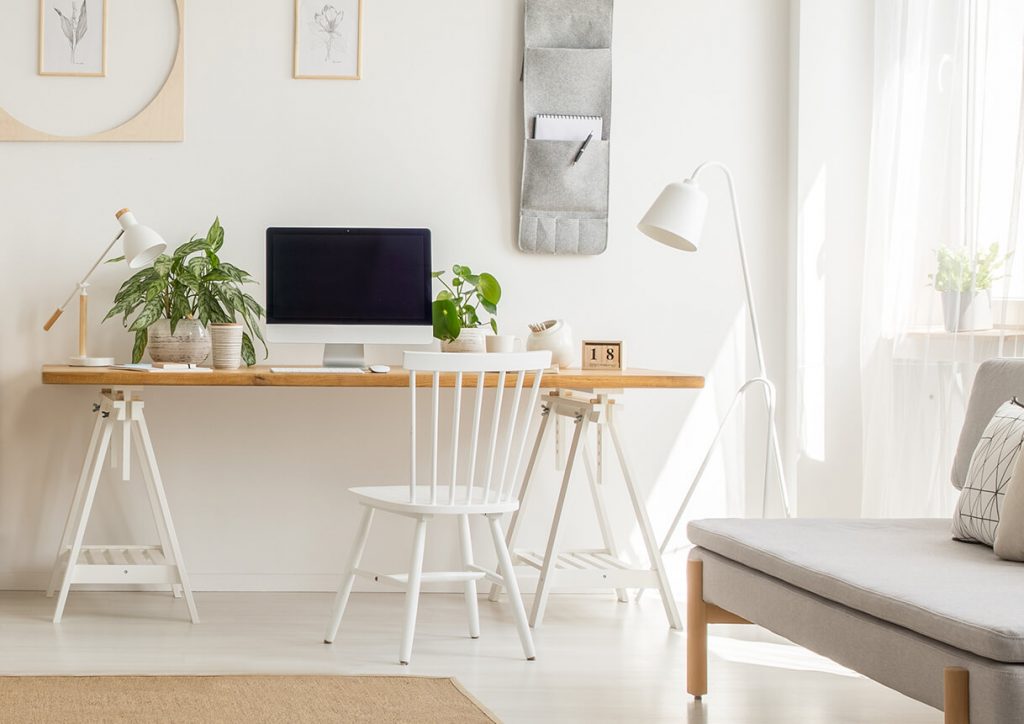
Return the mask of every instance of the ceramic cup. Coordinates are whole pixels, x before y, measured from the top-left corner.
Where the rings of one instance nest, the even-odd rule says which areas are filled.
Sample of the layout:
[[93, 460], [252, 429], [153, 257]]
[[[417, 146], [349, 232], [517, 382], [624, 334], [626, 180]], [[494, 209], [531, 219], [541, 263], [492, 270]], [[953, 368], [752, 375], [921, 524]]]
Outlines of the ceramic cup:
[[486, 351], [490, 353], [510, 353], [515, 351], [516, 339], [515, 335], [491, 335], [486, 337]]
[[217, 369], [234, 370], [241, 366], [242, 325], [237, 323], [233, 324], [226, 324], [216, 323], [210, 325], [212, 342], [213, 367]]

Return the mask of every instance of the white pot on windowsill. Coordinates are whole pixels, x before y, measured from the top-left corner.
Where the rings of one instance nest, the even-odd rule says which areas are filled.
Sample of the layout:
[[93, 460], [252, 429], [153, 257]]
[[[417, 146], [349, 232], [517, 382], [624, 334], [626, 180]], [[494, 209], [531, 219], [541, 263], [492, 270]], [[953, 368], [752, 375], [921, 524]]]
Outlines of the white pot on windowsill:
[[983, 331], [993, 329], [990, 289], [960, 292], [954, 291], [947, 291], [941, 292], [944, 326], [947, 332], [951, 333], [973, 331]]

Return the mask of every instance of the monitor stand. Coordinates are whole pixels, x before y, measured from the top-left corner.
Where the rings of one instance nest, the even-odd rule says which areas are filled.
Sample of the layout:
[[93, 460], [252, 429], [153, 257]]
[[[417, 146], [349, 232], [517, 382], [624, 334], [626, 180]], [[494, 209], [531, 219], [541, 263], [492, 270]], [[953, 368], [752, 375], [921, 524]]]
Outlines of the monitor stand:
[[323, 362], [324, 367], [356, 368], [361, 369], [366, 367], [364, 344], [358, 344], [325, 344]]

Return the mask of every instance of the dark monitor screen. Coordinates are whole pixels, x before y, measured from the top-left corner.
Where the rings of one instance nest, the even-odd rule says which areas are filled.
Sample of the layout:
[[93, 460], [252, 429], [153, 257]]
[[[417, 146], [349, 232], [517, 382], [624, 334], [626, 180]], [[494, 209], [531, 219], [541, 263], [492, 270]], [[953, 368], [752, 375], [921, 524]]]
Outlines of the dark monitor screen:
[[426, 229], [377, 229], [267, 228], [267, 322], [272, 324], [399, 325], [429, 325], [431, 321], [431, 272], [430, 231]]

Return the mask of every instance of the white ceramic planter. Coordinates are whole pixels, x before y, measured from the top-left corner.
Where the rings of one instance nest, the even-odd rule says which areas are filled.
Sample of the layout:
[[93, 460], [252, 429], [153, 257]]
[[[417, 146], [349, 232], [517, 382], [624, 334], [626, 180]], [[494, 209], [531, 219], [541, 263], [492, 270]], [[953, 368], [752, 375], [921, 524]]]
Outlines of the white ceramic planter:
[[982, 331], [992, 329], [993, 325], [992, 319], [990, 289], [981, 291], [965, 292], [948, 291], [941, 293], [944, 325], [947, 332]]
[[484, 328], [463, 328], [460, 333], [459, 337], [453, 341], [441, 341], [441, 348], [443, 352], [462, 353], [484, 353], [486, 349], [485, 337], [487, 336]]
[[562, 320], [549, 320], [543, 323], [544, 329], [538, 332], [532, 332], [526, 341], [526, 347], [528, 351], [548, 350], [552, 352], [552, 364], [561, 368], [567, 368], [576, 364], [579, 360], [579, 353], [574, 342], [571, 327]]
[[197, 319], [185, 319], [178, 321], [173, 335], [170, 330], [170, 321], [163, 317], [149, 327], [147, 352], [154, 363], [176, 363], [201, 364], [210, 356], [211, 344], [209, 333], [205, 326]]
[[210, 332], [212, 345], [213, 365], [214, 369], [236, 370], [243, 364], [241, 355], [243, 326], [239, 323], [211, 323]]

